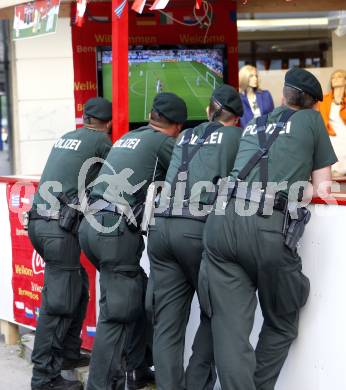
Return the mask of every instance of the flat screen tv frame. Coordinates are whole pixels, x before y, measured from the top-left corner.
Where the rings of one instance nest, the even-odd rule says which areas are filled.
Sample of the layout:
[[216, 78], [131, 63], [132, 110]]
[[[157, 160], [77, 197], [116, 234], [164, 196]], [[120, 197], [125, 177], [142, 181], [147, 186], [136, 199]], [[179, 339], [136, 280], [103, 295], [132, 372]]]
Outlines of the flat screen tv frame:
[[[136, 50], [140, 51], [151, 50], [198, 50], [217, 49], [222, 51], [223, 67], [223, 76], [222, 78], [224, 83], [227, 83], [228, 79], [227, 45], [223, 44], [216, 44], [214, 45], [166, 45], [144, 46], [129, 46], [129, 51]], [[104, 96], [103, 85], [102, 58], [102, 53], [106, 51], [112, 51], [111, 46], [97, 46], [96, 49], [97, 75], [97, 80], [98, 96]], [[188, 119], [184, 124], [184, 128], [189, 128], [194, 127], [201, 123], [207, 119], [200, 119], [196, 120], [192, 119]], [[146, 125], [149, 121], [136, 121], [132, 123], [130, 119], [129, 126], [130, 130]]]

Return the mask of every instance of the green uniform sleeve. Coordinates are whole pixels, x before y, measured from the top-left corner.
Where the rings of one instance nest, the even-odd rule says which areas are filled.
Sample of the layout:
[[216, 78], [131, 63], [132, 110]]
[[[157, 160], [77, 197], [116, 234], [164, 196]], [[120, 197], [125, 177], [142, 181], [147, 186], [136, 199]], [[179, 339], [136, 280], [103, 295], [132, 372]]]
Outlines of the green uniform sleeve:
[[106, 134], [102, 133], [100, 138], [99, 143], [96, 154], [96, 156], [101, 158], [106, 159], [107, 156], [109, 152], [112, 147], [112, 143], [108, 136]]
[[338, 161], [338, 160], [333, 148], [323, 121], [321, 115], [316, 115], [316, 119], [315, 126], [316, 132], [314, 153], [313, 166], [313, 171], [332, 165]]
[[158, 160], [163, 169], [167, 170], [169, 166], [173, 149], [175, 145], [176, 139], [173, 137], [167, 137], [161, 144], [158, 151], [158, 156], [159, 160]]

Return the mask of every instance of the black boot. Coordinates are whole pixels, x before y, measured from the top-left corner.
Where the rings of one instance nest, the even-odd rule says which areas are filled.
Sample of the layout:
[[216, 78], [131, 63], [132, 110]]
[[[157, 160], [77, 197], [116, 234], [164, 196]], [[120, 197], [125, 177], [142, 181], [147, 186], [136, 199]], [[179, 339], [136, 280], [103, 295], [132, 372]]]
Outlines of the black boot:
[[81, 382], [79, 381], [73, 381], [65, 380], [63, 377], [59, 376], [58, 377], [43, 385], [36, 389], [36, 388], [31, 390], [83, 390], [83, 386]]
[[144, 368], [142, 368], [130, 371], [127, 371], [127, 384], [128, 390], [137, 390], [142, 388], [148, 385], [155, 384], [155, 373], [148, 367]]
[[89, 355], [85, 353], [81, 353], [79, 359], [64, 359], [62, 365], [62, 370], [71, 370], [80, 367], [84, 367], [89, 365], [90, 361], [90, 355]]

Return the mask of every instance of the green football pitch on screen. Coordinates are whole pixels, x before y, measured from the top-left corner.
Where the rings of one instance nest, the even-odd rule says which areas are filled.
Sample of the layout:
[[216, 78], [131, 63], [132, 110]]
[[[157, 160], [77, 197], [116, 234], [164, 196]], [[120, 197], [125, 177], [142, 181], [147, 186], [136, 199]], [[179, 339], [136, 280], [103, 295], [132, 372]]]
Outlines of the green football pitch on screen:
[[[174, 92], [185, 100], [188, 108], [188, 120], [202, 120], [206, 119], [206, 109], [212, 92], [215, 87], [223, 83], [222, 78], [201, 63], [195, 62], [143, 62], [129, 64], [129, 100], [130, 122], [143, 122], [147, 121], [152, 105], [153, 100], [157, 92]], [[102, 64], [102, 71], [103, 93], [104, 97], [110, 100], [112, 99], [112, 64]]]

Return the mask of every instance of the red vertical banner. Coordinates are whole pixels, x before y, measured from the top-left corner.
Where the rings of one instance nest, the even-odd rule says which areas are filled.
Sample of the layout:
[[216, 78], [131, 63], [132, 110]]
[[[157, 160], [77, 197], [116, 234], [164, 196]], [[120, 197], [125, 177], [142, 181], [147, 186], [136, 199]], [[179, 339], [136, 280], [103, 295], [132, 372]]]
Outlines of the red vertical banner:
[[[74, 79], [75, 115], [77, 127], [83, 125], [83, 110], [85, 102], [90, 98], [98, 96], [97, 64], [96, 55], [97, 47], [102, 46], [111, 46], [111, 24], [110, 20], [111, 8], [111, 3], [88, 3], [87, 5], [87, 11], [84, 16], [83, 23], [81, 27], [75, 24], [76, 7], [76, 3], [71, 4], [72, 43], [73, 53]], [[89, 13], [93, 16], [89, 17]]]
[[128, 5], [127, 0], [112, 0], [112, 51], [113, 55], [112, 80], [113, 125], [112, 137], [114, 141], [119, 138], [128, 131], [129, 121], [128, 85]]
[[[41, 293], [44, 282], [44, 269], [45, 265], [44, 261], [34, 249], [28, 236], [28, 232], [24, 229], [23, 224], [22, 213], [31, 209], [33, 196], [37, 188], [37, 183], [25, 182], [18, 182], [7, 184], [7, 200], [9, 212], [12, 248], [12, 278], [13, 300], [13, 311], [15, 321], [20, 324], [35, 327], [39, 316], [39, 310], [41, 302]], [[96, 273], [95, 269], [82, 253], [81, 262], [89, 275], [89, 303], [82, 331], [83, 348], [91, 349], [96, 331]]]

